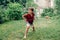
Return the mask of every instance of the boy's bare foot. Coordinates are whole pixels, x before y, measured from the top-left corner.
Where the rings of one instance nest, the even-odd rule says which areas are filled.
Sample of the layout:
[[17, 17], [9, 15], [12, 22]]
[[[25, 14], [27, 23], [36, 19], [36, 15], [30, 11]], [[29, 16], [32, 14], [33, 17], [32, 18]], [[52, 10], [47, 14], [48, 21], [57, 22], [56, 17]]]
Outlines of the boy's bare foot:
[[26, 36], [23, 37], [26, 39]]

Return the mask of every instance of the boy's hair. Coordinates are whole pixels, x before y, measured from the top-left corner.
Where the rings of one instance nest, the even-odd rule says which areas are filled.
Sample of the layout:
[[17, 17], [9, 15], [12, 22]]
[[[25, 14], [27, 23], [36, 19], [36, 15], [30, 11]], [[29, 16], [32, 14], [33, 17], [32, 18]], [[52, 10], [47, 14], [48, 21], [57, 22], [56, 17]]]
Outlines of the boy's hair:
[[34, 11], [34, 8], [28, 8], [32, 11]]

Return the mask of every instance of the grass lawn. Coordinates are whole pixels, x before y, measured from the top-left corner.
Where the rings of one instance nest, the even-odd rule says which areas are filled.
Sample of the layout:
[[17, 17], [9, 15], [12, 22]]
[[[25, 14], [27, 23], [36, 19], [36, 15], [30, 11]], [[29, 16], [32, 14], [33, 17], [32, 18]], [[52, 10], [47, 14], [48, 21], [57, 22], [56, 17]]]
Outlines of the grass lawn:
[[7, 22], [3, 24], [0, 24], [0, 40], [60, 40], [60, 20], [55, 19], [57, 20], [51, 20], [47, 21], [46, 19], [42, 18], [38, 20], [35, 20], [34, 24], [35, 28], [35, 29], [37, 31], [33, 32], [31, 27], [28, 33], [28, 37], [25, 39], [23, 38], [26, 26], [26, 24], [23, 20], [13, 21]]

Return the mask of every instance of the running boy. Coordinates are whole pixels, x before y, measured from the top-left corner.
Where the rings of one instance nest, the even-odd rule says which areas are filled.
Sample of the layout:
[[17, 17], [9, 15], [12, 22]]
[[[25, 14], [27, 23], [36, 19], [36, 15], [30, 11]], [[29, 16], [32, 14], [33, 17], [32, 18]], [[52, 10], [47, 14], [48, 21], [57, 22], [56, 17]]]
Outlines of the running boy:
[[23, 15], [23, 19], [26, 21], [27, 25], [26, 30], [24, 36], [24, 38], [26, 38], [28, 31], [31, 25], [33, 29], [33, 31], [35, 31], [34, 24], [33, 26], [34, 18], [34, 9], [33, 8], [29, 8], [28, 11], [28, 13]]

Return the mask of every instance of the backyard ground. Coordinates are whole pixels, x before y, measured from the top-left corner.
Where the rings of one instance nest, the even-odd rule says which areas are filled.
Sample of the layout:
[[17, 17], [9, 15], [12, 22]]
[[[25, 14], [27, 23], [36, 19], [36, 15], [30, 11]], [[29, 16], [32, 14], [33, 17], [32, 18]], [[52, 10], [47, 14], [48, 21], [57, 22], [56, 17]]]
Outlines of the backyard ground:
[[0, 24], [0, 40], [60, 40], [60, 20], [55, 19], [57, 20], [53, 19], [47, 20], [44, 18], [39, 18], [41, 19], [37, 19], [34, 21], [35, 31], [34, 33], [32, 30], [32, 29], [31, 27], [28, 33], [28, 37], [25, 39], [23, 38], [26, 26], [26, 22], [25, 24], [24, 20], [13, 21], [7, 22], [3, 24]]

